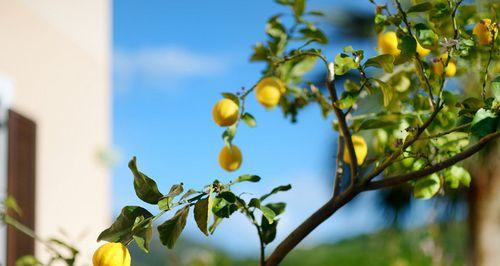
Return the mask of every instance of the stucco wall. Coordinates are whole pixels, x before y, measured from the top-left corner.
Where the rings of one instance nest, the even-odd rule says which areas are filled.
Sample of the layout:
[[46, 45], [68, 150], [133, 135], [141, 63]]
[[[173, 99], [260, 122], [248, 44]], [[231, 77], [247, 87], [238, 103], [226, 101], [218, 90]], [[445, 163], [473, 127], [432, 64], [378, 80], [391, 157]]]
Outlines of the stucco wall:
[[[109, 62], [110, 38], [111, 4], [109, 0], [88, 0], [82, 1], [60, 0], [0, 0], [0, 74], [9, 78], [14, 83], [14, 109], [36, 121], [38, 128], [37, 144], [36, 231], [43, 236], [60, 236], [63, 230], [76, 246], [82, 249], [83, 262], [88, 262], [92, 252], [96, 245], [95, 241], [98, 231], [106, 227], [110, 221], [110, 177], [108, 169], [98, 162], [97, 155], [99, 150], [107, 148], [110, 141], [110, 112], [111, 108]], [[44, 250], [39, 244], [36, 255], [42, 255]]]

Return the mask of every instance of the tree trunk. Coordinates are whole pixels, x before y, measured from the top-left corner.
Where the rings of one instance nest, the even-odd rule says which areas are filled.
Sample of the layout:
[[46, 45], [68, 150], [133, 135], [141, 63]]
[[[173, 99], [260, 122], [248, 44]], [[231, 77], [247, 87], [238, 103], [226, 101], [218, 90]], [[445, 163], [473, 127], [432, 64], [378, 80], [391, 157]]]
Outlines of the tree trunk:
[[500, 265], [500, 170], [500, 153], [497, 145], [492, 145], [491, 149], [485, 157], [479, 160], [474, 160], [469, 167], [470, 172], [473, 178], [469, 191], [468, 200], [469, 213], [470, 255], [472, 265], [477, 266], [496, 266]]

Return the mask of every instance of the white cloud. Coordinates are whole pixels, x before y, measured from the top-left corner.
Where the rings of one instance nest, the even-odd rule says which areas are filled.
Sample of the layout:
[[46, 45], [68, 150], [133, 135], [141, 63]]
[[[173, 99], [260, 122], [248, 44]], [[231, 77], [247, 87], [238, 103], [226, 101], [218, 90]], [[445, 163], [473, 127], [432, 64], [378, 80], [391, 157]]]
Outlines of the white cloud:
[[227, 68], [227, 60], [220, 56], [203, 54], [191, 51], [182, 47], [173, 46], [163, 47], [144, 48], [136, 50], [126, 50], [116, 49], [113, 56], [113, 66], [115, 78], [115, 87], [122, 88], [137, 79], [141, 79], [145, 82], [161, 82], [167, 85], [176, 84], [181, 81], [190, 78], [203, 77], [207, 77], [224, 73]]

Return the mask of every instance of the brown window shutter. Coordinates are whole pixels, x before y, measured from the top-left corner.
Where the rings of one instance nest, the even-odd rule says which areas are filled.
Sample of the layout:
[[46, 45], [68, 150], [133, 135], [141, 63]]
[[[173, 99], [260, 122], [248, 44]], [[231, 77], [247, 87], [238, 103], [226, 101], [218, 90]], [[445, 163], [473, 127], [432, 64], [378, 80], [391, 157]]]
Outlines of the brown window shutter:
[[[22, 215], [11, 214], [19, 220], [24, 225], [34, 230], [35, 222], [35, 166], [36, 144], [36, 124], [31, 120], [10, 109], [8, 116], [8, 166], [7, 193], [15, 198], [22, 210]], [[16, 259], [25, 255], [34, 255], [34, 240], [30, 237], [16, 230], [16, 229], [8, 225], [7, 232], [7, 266], [14, 266]]]

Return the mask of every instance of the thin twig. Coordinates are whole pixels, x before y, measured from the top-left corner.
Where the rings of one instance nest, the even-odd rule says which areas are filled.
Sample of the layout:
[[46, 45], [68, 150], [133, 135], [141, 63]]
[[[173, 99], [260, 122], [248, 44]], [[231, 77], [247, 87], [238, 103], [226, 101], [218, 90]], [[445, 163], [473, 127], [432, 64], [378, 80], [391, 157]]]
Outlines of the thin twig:
[[465, 129], [471, 126], [471, 123], [467, 123], [462, 125], [461, 125], [445, 131], [434, 134], [427, 136], [421, 137], [420, 140], [431, 139], [433, 139], [441, 137], [447, 135], [451, 133]]
[[364, 188], [364, 190], [372, 190], [384, 188], [391, 187], [403, 184], [409, 181], [418, 179], [440, 171], [468, 158], [476, 153], [486, 146], [490, 142], [494, 140], [500, 136], [500, 132], [494, 132], [496, 133], [491, 133], [480, 139], [477, 143], [465, 150], [445, 160], [427, 167], [423, 169], [406, 174], [403, 174], [390, 177], [384, 179], [379, 181], [369, 182]]
[[408, 140], [403, 143], [398, 150], [393, 153], [390, 157], [385, 160], [366, 177], [364, 182], [368, 182], [377, 176], [381, 173], [388, 167], [392, 164], [392, 162], [398, 158], [406, 149], [418, 140], [421, 135], [425, 130], [434, 120], [437, 115], [444, 106], [442, 104], [435, 109], [431, 115], [421, 127], [417, 127], [416, 131], [413, 136]]
[[483, 81], [482, 86], [482, 90], [481, 94], [483, 101], [486, 100], [486, 85], [488, 77], [488, 70], [491, 63], [493, 57], [493, 53], [495, 45], [495, 32], [494, 30], [491, 32], [492, 36], [492, 41], [489, 53], [489, 55], [487, 63], [485, 67]]
[[[434, 102], [434, 98], [432, 90], [432, 87], [425, 71], [424, 65], [417, 52], [415, 51], [414, 57], [421, 72], [424, 78], [424, 80], [426, 84], [429, 96], [429, 100], [431, 105], [435, 110], [436, 108], [436, 103]], [[405, 25], [409, 35], [416, 40], [418, 39], [413, 35], [411, 28], [411, 26], [408, 20], [407, 15], [404, 11], [399, 0], [395, 0], [395, 3], [398, 10], [402, 17], [402, 19]]]
[[334, 64], [329, 62], [328, 67], [328, 72], [326, 81], [326, 85], [329, 91], [331, 97], [332, 102], [332, 106], [336, 115], [338, 121], [339, 127], [339, 131], [341, 132], [345, 142], [350, 161], [350, 165], [351, 183], [353, 183], [357, 175], [357, 171], [358, 165], [354, 147], [348, 125], [346, 121], [345, 115], [341, 109], [337, 107], [336, 103], [338, 100], [337, 92], [336, 91], [334, 78], [335, 74], [334, 69]]
[[343, 176], [344, 171], [343, 166], [344, 142], [341, 134], [338, 134], [337, 151], [336, 165], [337, 165], [335, 173], [334, 183], [333, 192], [333, 197], [336, 197], [340, 192], [340, 187]]

